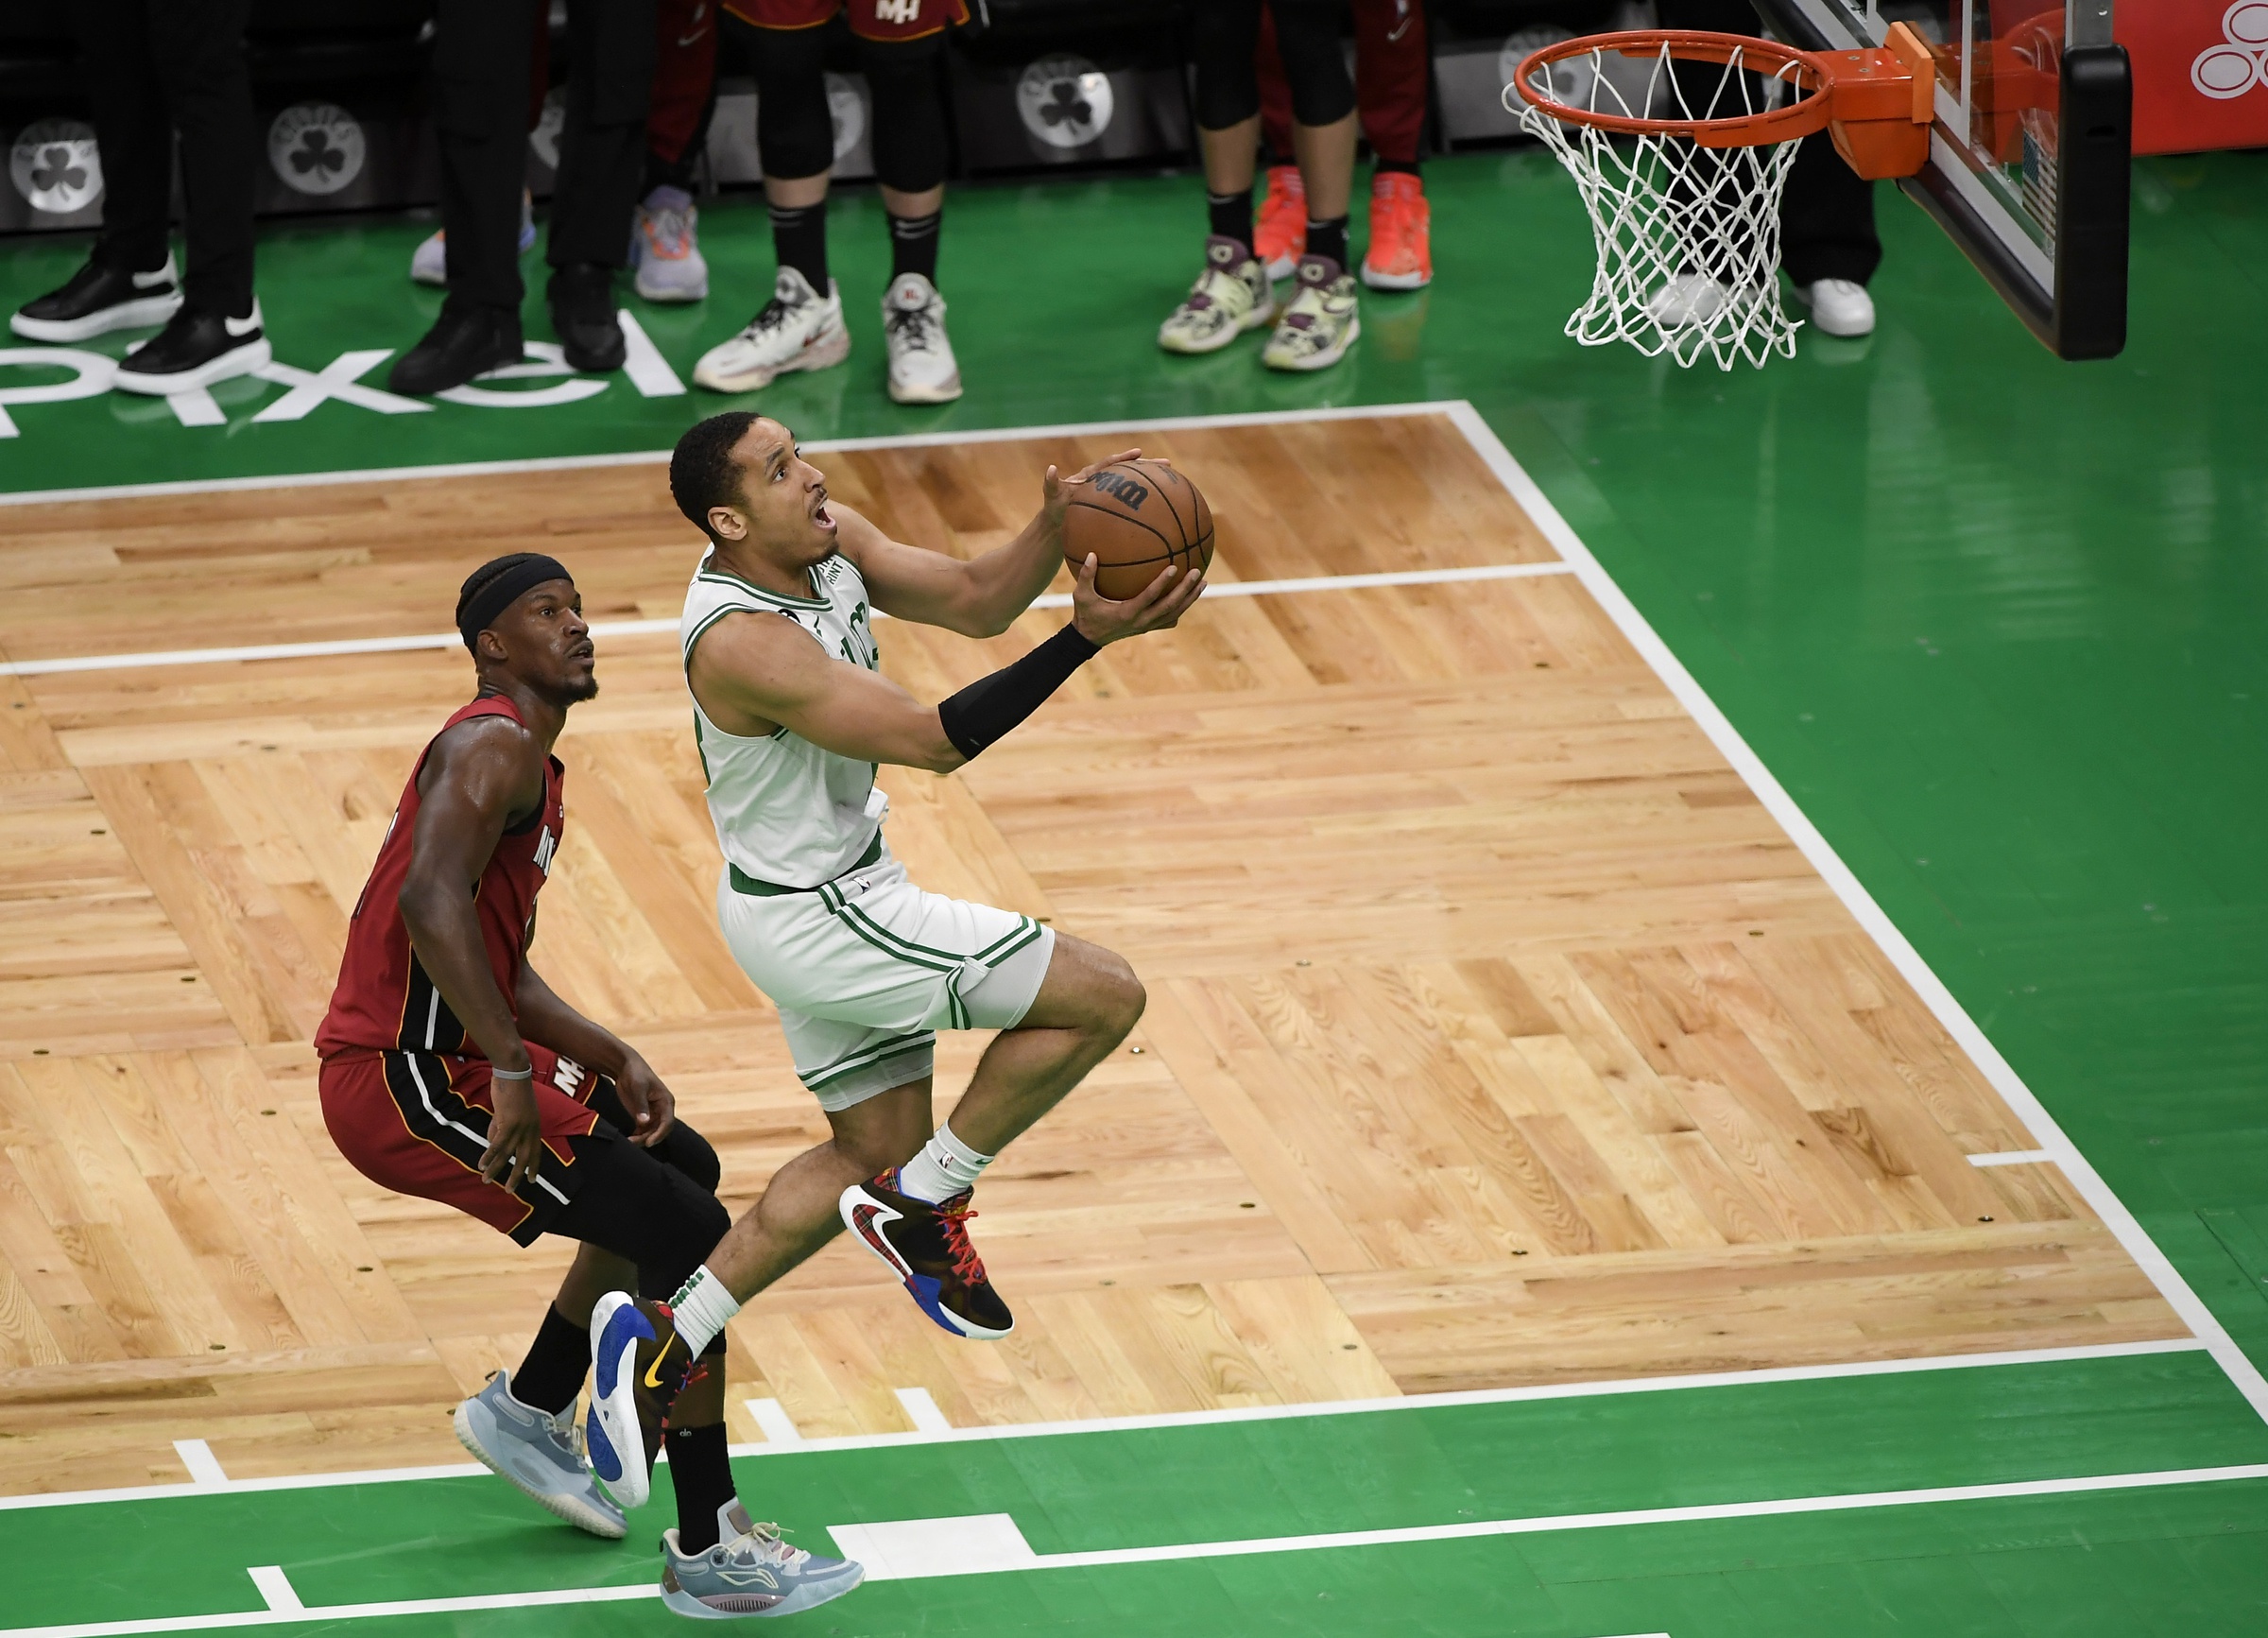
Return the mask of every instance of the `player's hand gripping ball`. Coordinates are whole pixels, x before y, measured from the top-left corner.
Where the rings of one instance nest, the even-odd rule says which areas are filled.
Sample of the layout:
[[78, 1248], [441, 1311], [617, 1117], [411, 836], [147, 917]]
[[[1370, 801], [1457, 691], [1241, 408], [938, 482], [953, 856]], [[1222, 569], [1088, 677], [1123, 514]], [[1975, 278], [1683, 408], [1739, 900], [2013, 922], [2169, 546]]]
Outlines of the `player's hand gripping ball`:
[[1097, 560], [1095, 588], [1103, 597], [1123, 601], [1140, 594], [1169, 565], [1181, 571], [1176, 582], [1204, 573], [1211, 559], [1214, 542], [1212, 513], [1203, 495], [1186, 476], [1161, 460], [1129, 457], [1102, 466], [1071, 491], [1062, 526], [1063, 554], [1074, 578], [1090, 553]]

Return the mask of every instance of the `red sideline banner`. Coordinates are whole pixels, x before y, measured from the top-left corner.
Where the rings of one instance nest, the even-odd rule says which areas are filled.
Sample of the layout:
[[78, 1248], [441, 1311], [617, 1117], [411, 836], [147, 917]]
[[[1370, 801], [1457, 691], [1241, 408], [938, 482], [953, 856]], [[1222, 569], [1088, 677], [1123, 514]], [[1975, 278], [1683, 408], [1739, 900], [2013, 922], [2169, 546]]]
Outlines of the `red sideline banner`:
[[2122, 0], [2114, 11], [2114, 37], [2130, 54], [2134, 79], [2133, 152], [2164, 153], [2268, 146], [2268, 0]]

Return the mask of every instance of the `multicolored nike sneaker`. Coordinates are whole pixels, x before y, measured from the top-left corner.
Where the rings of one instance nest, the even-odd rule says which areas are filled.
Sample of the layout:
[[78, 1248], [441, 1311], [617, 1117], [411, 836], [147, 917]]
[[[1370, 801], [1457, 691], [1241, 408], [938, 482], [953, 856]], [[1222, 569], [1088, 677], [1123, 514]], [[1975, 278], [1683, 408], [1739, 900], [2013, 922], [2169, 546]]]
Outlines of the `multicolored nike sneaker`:
[[900, 1169], [895, 1167], [871, 1181], [847, 1189], [840, 1198], [840, 1213], [853, 1238], [895, 1272], [921, 1310], [942, 1328], [958, 1336], [987, 1340], [1002, 1338], [1013, 1329], [1014, 1318], [988, 1279], [982, 1261], [969, 1238], [966, 1224], [977, 1215], [969, 1207], [973, 1191], [965, 1191], [935, 1205], [900, 1192]]
[[677, 1332], [669, 1305], [610, 1291], [593, 1306], [591, 1325], [594, 1378], [585, 1422], [585, 1450], [592, 1468], [615, 1502], [626, 1511], [644, 1505], [650, 1495], [650, 1474], [671, 1404], [690, 1379], [696, 1364]]
[[777, 1524], [752, 1522], [737, 1498], [718, 1509], [720, 1542], [705, 1551], [687, 1555], [679, 1551], [679, 1532], [674, 1527], [662, 1533], [662, 1602], [677, 1614], [702, 1619], [782, 1616], [806, 1611], [853, 1590], [864, 1579], [864, 1567], [856, 1561], [822, 1557], [784, 1543]]

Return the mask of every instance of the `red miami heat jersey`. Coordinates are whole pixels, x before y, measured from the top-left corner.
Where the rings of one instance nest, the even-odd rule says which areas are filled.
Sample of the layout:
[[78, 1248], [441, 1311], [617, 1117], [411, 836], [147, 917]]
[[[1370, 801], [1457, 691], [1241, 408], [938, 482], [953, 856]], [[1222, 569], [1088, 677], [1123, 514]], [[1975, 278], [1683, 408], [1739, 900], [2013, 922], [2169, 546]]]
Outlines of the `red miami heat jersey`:
[[[410, 863], [412, 836], [420, 804], [418, 778], [433, 746], [430, 741], [414, 767], [352, 920], [338, 982], [314, 1044], [323, 1057], [359, 1049], [420, 1051], [485, 1058], [423, 970], [411, 944], [397, 901]], [[536, 905], [563, 830], [563, 767], [555, 756], [546, 762], [543, 797], [538, 811], [503, 835], [473, 890], [479, 925], [495, 983], [516, 1013], [517, 987]], [[517, 709], [504, 697], [476, 698], [450, 716], [441, 733], [473, 717], [500, 715], [521, 722]]]

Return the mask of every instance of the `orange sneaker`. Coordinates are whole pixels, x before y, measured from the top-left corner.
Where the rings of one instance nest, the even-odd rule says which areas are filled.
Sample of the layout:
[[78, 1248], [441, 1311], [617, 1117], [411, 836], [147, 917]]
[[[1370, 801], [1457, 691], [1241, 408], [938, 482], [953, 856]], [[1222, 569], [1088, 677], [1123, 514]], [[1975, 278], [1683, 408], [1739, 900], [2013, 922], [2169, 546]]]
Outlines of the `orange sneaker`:
[[1303, 181], [1297, 165], [1271, 166], [1267, 173], [1267, 190], [1256, 222], [1253, 252], [1264, 266], [1271, 280], [1289, 278], [1304, 251], [1307, 215]]
[[1360, 270], [1363, 282], [1375, 289], [1414, 290], [1429, 284], [1433, 275], [1430, 250], [1430, 211], [1419, 176], [1404, 172], [1382, 172], [1374, 176], [1369, 216], [1369, 244]]

